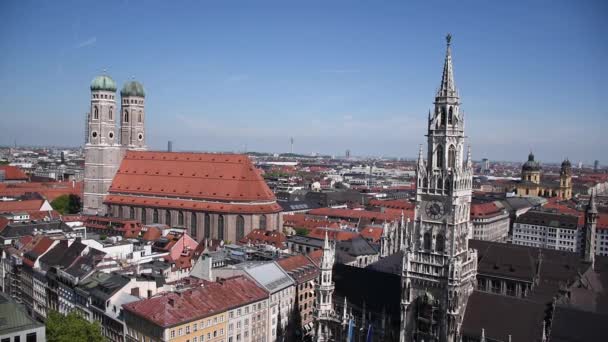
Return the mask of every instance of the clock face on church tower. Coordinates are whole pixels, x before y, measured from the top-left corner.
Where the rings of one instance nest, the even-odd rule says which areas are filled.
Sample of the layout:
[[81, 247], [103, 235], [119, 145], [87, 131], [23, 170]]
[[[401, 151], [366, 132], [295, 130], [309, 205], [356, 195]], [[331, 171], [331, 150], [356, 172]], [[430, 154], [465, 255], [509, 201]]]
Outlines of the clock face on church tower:
[[435, 200], [428, 202], [425, 209], [426, 213], [429, 218], [437, 220], [443, 217], [445, 214], [444, 204], [442, 202]]

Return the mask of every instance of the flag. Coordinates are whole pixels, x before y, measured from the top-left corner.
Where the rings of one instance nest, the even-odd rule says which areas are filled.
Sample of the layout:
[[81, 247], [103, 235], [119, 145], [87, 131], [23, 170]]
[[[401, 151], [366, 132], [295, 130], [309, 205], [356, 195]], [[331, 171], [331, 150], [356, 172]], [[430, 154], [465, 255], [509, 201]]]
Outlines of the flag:
[[370, 324], [369, 323], [367, 336], [366, 341], [367, 342], [372, 342], [373, 340], [373, 326]]
[[347, 342], [351, 342], [353, 341], [354, 333], [353, 335], [354, 327], [353, 321], [352, 317], [349, 321], [348, 329]]

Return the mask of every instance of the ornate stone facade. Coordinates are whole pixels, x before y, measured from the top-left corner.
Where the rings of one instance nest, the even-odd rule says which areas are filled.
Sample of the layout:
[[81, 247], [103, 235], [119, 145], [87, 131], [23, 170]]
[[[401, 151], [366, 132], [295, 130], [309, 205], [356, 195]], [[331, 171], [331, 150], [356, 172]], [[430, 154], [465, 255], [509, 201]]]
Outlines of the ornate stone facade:
[[441, 84], [434, 102], [434, 112], [429, 113], [427, 140], [428, 144], [427, 161], [423, 159], [422, 147], [418, 158], [415, 218], [413, 228], [406, 233], [406, 247], [403, 254], [400, 341], [422, 341], [453, 342], [458, 340], [468, 298], [476, 286], [477, 252], [468, 248], [468, 239], [472, 237], [472, 225], [470, 221], [470, 209], [473, 171], [470, 150], [465, 162], [463, 157], [465, 140], [464, 129], [464, 114], [459, 110], [460, 103], [453, 76], [451, 50], [451, 36], [447, 35], [447, 48]]

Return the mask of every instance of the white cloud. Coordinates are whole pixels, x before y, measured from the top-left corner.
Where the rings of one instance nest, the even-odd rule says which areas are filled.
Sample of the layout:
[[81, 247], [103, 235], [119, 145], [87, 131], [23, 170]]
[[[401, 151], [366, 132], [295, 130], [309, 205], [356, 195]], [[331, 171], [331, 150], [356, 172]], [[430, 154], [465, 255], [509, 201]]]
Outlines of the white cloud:
[[78, 49], [82, 48], [96, 44], [96, 42], [97, 38], [94, 36], [80, 43], [76, 46]]

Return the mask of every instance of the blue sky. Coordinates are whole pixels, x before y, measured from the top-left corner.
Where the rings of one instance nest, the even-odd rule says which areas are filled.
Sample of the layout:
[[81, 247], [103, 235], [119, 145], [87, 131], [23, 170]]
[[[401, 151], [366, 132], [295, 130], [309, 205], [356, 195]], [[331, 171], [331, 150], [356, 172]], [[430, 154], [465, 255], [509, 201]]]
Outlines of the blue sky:
[[439, 82], [445, 50], [444, 34], [452, 32], [455, 75], [475, 159], [524, 160], [531, 148], [542, 161], [606, 159], [608, 112], [605, 102], [608, 73], [605, 60], [608, 50], [608, 25], [603, 17], [608, 11], [606, 1], [257, 1], [0, 1], [0, 144], [24, 143], [35, 144], [78, 145], [83, 142], [84, 114], [88, 109], [90, 80], [105, 69], [121, 85], [133, 76], [146, 86], [148, 145], [161, 150], [172, 139], [177, 150], [248, 151], [288, 152], [290, 135], [295, 138], [294, 152], [341, 154], [348, 148], [356, 155], [416, 156], [418, 144], [425, 142], [425, 120]]

